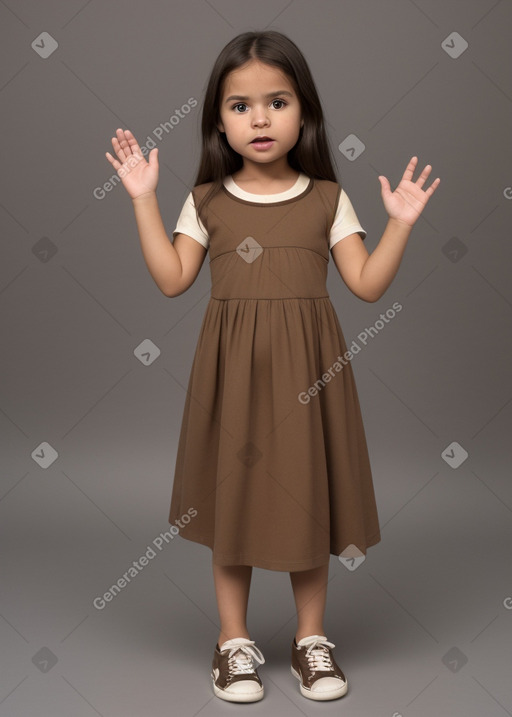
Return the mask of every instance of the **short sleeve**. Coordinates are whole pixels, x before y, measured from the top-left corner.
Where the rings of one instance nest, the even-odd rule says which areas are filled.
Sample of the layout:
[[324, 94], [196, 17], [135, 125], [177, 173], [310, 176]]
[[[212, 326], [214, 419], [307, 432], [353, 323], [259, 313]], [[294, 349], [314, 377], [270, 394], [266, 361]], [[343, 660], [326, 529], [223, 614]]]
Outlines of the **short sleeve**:
[[348, 196], [345, 191], [341, 188], [338, 204], [334, 221], [332, 225], [329, 237], [329, 249], [331, 249], [336, 243], [352, 233], [359, 233], [364, 241], [367, 234], [359, 222], [353, 206]]
[[176, 234], [181, 233], [188, 235], [203, 245], [205, 249], [208, 249], [209, 243], [209, 235], [201, 220], [197, 218], [192, 192], [190, 192], [183, 206], [177, 221], [176, 227], [173, 233], [173, 239]]

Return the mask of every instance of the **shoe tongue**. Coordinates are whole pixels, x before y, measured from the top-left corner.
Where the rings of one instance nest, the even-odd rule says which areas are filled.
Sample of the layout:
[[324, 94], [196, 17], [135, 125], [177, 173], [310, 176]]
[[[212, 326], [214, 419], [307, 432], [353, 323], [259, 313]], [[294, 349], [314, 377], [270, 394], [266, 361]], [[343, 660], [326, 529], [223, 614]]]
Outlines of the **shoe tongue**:
[[234, 638], [224, 642], [220, 647], [220, 651], [223, 651], [224, 649], [228, 649], [237, 645], [239, 646], [249, 644], [251, 641], [247, 638]]
[[326, 636], [322, 635], [311, 635], [313, 636], [308, 636], [301, 639], [297, 644], [299, 646], [307, 646], [318, 640], [326, 641], [327, 640]]

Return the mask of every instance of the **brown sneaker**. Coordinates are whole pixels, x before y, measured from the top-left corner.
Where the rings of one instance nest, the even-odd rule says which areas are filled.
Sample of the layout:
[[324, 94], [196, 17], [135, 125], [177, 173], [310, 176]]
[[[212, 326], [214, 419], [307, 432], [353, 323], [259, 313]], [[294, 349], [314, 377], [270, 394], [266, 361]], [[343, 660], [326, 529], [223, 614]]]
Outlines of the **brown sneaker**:
[[262, 665], [265, 661], [263, 655], [252, 640], [240, 637], [225, 641], [220, 648], [217, 642], [213, 659], [211, 676], [215, 695], [225, 700], [236, 702], [250, 702], [260, 700], [264, 695], [264, 689], [256, 669], [253, 665], [253, 660]]
[[338, 698], [346, 694], [348, 687], [347, 681], [342, 671], [335, 661], [331, 649], [336, 646], [327, 640], [326, 636], [314, 635], [302, 638], [297, 644], [294, 636], [292, 647], [291, 673], [300, 681], [300, 691], [303, 696], [315, 700], [328, 700]]

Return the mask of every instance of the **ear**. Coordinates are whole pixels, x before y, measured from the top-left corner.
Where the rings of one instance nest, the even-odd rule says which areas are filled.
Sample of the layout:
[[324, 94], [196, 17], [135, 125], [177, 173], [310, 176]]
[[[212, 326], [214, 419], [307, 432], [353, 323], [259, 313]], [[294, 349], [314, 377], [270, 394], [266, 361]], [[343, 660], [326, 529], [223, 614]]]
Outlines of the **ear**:
[[223, 123], [219, 121], [216, 125], [219, 131], [219, 132], [224, 133], [225, 131]]

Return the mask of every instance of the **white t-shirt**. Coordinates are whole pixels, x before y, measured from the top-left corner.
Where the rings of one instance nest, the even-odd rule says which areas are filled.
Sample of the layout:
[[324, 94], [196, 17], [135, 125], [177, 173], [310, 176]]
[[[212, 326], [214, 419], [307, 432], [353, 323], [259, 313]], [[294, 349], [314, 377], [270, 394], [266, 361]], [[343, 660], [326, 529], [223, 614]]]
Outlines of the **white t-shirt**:
[[[367, 233], [360, 224], [351, 202], [343, 188], [340, 195], [336, 213], [329, 237], [329, 250], [339, 241], [352, 233], [361, 233], [364, 240]], [[226, 189], [232, 194], [242, 199], [254, 202], [276, 202], [289, 199], [302, 193], [309, 184], [310, 178], [305, 174], [301, 172], [294, 186], [283, 192], [265, 195], [250, 193], [240, 188], [234, 181], [231, 174], [224, 178], [223, 183]], [[186, 234], [196, 240], [207, 249], [209, 244], [209, 236], [202, 222], [197, 220], [192, 192], [190, 192], [179, 215], [173, 237], [178, 233]]]

